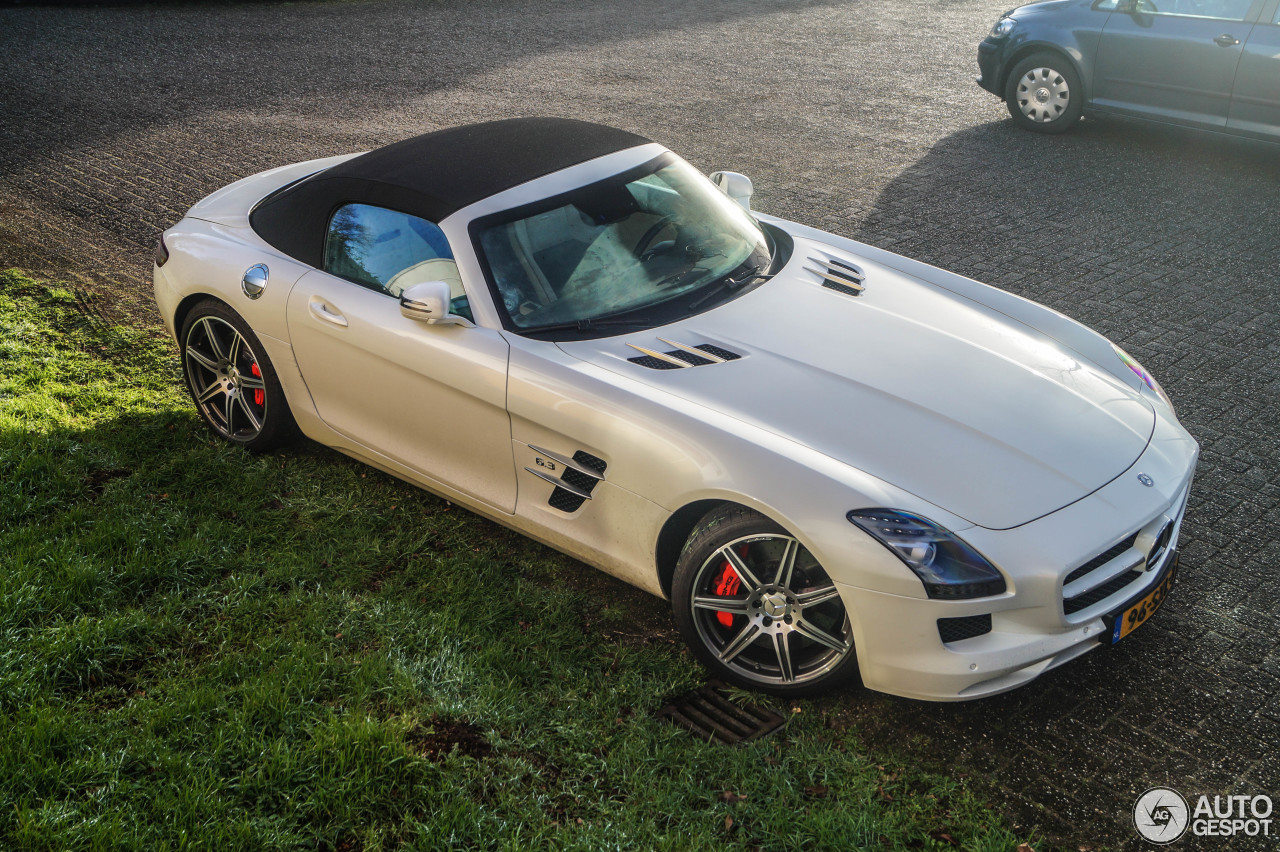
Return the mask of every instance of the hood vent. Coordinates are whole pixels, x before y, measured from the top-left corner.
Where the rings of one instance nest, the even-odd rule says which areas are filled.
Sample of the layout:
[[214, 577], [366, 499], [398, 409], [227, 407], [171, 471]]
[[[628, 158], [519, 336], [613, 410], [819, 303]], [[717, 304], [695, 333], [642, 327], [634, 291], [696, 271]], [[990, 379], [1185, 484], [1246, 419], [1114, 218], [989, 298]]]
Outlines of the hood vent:
[[850, 296], [858, 296], [864, 291], [865, 274], [858, 268], [851, 264], [834, 258], [826, 259], [811, 257], [810, 262], [817, 264], [817, 268], [806, 266], [805, 270], [817, 275], [822, 279], [822, 286]]
[[676, 348], [670, 351], [662, 352], [630, 343], [626, 344], [642, 354], [628, 359], [631, 362], [652, 369], [663, 370], [702, 366], [739, 359], [741, 355], [708, 343], [692, 346], [662, 338], [657, 338], [663, 343]]

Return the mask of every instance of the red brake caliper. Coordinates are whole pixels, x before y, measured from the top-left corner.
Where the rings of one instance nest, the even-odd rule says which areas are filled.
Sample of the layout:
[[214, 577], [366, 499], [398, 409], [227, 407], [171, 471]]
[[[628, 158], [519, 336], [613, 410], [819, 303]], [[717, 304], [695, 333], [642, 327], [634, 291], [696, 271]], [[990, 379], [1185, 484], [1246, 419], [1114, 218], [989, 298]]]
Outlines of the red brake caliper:
[[[720, 596], [731, 597], [737, 595], [741, 584], [741, 580], [727, 559], [715, 584], [715, 595]], [[732, 613], [724, 611], [717, 611], [716, 617], [720, 624], [727, 628], [732, 627], [734, 617]]]
[[[254, 401], [256, 405], [263, 406], [265, 399], [265, 391], [262, 389], [254, 389]], [[261, 373], [256, 360], [251, 366], [251, 371], [254, 377], [261, 378]]]

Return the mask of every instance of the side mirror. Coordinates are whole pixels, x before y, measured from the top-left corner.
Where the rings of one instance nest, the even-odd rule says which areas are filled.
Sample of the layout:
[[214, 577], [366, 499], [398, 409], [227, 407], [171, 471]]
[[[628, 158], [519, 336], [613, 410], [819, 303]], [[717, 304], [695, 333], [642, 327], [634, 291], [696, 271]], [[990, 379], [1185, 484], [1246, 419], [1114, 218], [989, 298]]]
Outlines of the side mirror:
[[400, 309], [403, 316], [430, 324], [449, 324], [473, 327], [474, 323], [459, 315], [449, 313], [451, 294], [450, 283], [443, 281], [430, 281], [412, 285], [402, 292], [400, 299]]
[[750, 200], [753, 193], [752, 181], [747, 177], [739, 173], [727, 171], [718, 171], [711, 174], [710, 178], [715, 185], [730, 198], [737, 203], [745, 210], [750, 211]]

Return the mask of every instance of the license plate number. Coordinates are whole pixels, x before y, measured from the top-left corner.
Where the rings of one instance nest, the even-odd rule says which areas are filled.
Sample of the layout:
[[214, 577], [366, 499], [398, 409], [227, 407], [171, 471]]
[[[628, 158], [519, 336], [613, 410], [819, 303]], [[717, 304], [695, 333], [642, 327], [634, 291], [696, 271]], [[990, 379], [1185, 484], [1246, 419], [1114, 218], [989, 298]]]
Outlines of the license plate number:
[[1176, 571], [1176, 562], [1171, 564], [1163, 579], [1145, 596], [1119, 612], [1115, 617], [1110, 640], [1111, 644], [1117, 643], [1151, 618], [1165, 601], [1175, 581]]

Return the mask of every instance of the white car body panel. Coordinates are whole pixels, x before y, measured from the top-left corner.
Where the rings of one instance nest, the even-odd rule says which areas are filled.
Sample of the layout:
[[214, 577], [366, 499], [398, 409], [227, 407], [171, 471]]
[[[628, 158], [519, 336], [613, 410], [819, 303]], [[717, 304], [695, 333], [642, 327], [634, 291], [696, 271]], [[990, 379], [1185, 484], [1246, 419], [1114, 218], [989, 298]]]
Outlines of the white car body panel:
[[[825, 245], [799, 239], [791, 264], [769, 283], [715, 310], [641, 335], [559, 344], [568, 353], [784, 436], [901, 487], [973, 523], [995, 529], [1012, 528], [1067, 505], [1106, 484], [1140, 455], [1149, 440], [1155, 414], [1138, 392], [1029, 329], [1012, 327], [1007, 317], [846, 253], [838, 257], [860, 263], [867, 275], [867, 290], [855, 298], [824, 287], [806, 257], [832, 255]], [[653, 370], [631, 363], [630, 342], [659, 350], [669, 347], [660, 338], [691, 345], [710, 343], [740, 354], [741, 359], [697, 369]]]
[[509, 347], [501, 331], [448, 325], [433, 329], [401, 315], [398, 301], [319, 271], [311, 271], [291, 288], [288, 306], [289, 338], [306, 377], [319, 418], [350, 440], [372, 447], [437, 481], [452, 483], [459, 490], [507, 514], [515, 511], [516, 485], [510, 447], [510, 429], [505, 404]]
[[[467, 206], [439, 222], [453, 249], [477, 327], [429, 325], [401, 316], [396, 300], [319, 272], [271, 248], [247, 223], [253, 204], [285, 184], [354, 155], [297, 164], [246, 178], [204, 199], [163, 236], [171, 259], [154, 273], [157, 304], [171, 334], [183, 306], [207, 296], [227, 303], [253, 327], [276, 368], [298, 425], [310, 437], [470, 508], [657, 595], [668, 594], [663, 529], [687, 507], [727, 501], [749, 506], [783, 525], [811, 551], [838, 586], [851, 618], [862, 681], [868, 688], [919, 698], [948, 701], [1005, 691], [1093, 647], [1112, 597], [1070, 618], [1062, 610], [1062, 581], [1070, 570], [1138, 530], [1143, 537], [1161, 517], [1179, 522], [1199, 449], [1168, 408], [1118, 360], [1105, 338], [1040, 305], [892, 253], [763, 215], [795, 238], [795, 254], [778, 277], [710, 311], [642, 333], [555, 344], [503, 331], [468, 232], [470, 221], [618, 173], [666, 151], [660, 145], [643, 145], [563, 169]], [[934, 600], [897, 556], [845, 519], [847, 510], [883, 506], [920, 515], [963, 537], [1005, 575], [1009, 589], [1001, 596], [963, 601]], [[547, 506], [553, 486], [534, 472], [547, 451], [566, 459], [581, 450], [606, 462], [604, 479], [579, 511], [565, 514]], [[743, 356], [727, 363], [659, 372], [630, 362], [630, 343], [667, 350], [659, 338], [690, 344], [713, 343]], [[866, 292], [855, 298], [825, 288], [805, 267], [813, 254], [844, 258], [867, 272]], [[945, 646], [939, 638], [937, 619], [991, 612], [992, 633]], [[241, 275], [257, 262], [270, 267], [269, 285], [258, 300], [241, 292]]]

